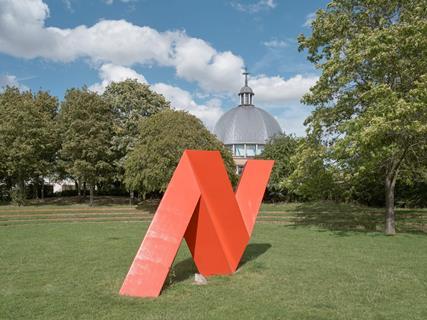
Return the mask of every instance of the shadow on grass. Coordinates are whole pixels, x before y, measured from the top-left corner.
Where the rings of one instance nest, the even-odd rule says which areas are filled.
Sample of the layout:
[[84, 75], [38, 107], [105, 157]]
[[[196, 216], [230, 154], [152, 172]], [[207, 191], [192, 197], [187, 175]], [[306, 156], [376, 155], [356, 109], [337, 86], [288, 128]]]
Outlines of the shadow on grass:
[[[303, 203], [298, 205], [293, 215], [292, 223], [295, 225], [315, 226], [338, 232], [335, 234], [345, 236], [347, 232], [382, 232], [384, 227], [384, 210], [379, 208], [373, 208], [349, 204], [339, 204], [331, 202], [317, 202], [315, 203]], [[426, 223], [427, 213], [425, 210], [414, 210], [396, 209], [396, 226], [397, 232], [404, 233], [415, 233], [427, 235], [427, 227]]]
[[[198, 273], [197, 267], [196, 267], [192, 258], [191, 257], [179, 262], [172, 267], [164, 287], [163, 290], [172, 285], [188, 279], [196, 273]], [[267, 243], [252, 243], [247, 246], [245, 251], [240, 262], [238, 269], [248, 262], [254, 260], [271, 248], [271, 244]]]
[[[145, 211], [151, 214], [154, 214], [157, 208], [160, 201], [159, 199], [150, 199], [142, 201], [138, 203], [137, 202], [136, 198], [131, 206], [130, 202], [130, 198], [121, 196], [95, 196], [93, 207], [102, 206], [106, 206], [129, 205], [129, 207], [133, 207], [136, 205], [136, 210], [140, 210]], [[62, 197], [57, 198], [50, 198], [51, 200], [46, 201], [38, 203], [40, 204], [35, 203], [34, 205], [71, 205], [76, 204], [85, 205], [89, 205], [89, 198], [87, 197], [80, 200], [76, 197]]]
[[[40, 207], [52, 205], [59, 206], [81, 205], [85, 205], [89, 206], [90, 202], [89, 200], [89, 196], [84, 197], [84, 196], [79, 197], [77, 196], [63, 196], [59, 197], [48, 197], [44, 199], [33, 199], [27, 200], [25, 205], [22, 207], [29, 206], [33, 206]], [[129, 197], [115, 196], [95, 196], [93, 206], [107, 206], [126, 205], [130, 205]], [[12, 205], [9, 203], [4, 203], [4, 205]]]
[[273, 246], [269, 243], [250, 243], [246, 248], [238, 267], [238, 269], [239, 269], [248, 262], [254, 260], [263, 254]]
[[[102, 207], [116, 206], [118, 205], [123, 206], [128, 205], [131, 207], [136, 207], [137, 210], [141, 210], [146, 211], [153, 214], [156, 210], [160, 200], [158, 199], [152, 199], [146, 200], [136, 203], [138, 201], [134, 199], [134, 204], [130, 205], [130, 198], [123, 196], [95, 196], [94, 199], [93, 207], [104, 206]], [[83, 206], [90, 206], [89, 196], [79, 198], [78, 196], [67, 196], [65, 197], [50, 197], [43, 199], [35, 199], [27, 200], [26, 204], [22, 208], [29, 206], [41, 207], [46, 206], [70, 206], [74, 205]], [[9, 202], [0, 202], [0, 206], [10, 206], [13, 205]]]
[[141, 210], [149, 212], [150, 214], [154, 214], [160, 202], [160, 199], [149, 199], [147, 200], [146, 200], [139, 202], [136, 208], [137, 210]]

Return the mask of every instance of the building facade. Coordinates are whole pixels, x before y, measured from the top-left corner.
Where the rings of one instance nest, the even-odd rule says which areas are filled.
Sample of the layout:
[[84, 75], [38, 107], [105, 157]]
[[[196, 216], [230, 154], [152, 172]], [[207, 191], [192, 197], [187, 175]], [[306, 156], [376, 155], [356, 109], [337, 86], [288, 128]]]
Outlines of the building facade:
[[214, 130], [215, 134], [233, 154], [233, 158], [237, 166], [237, 173], [240, 174], [247, 160], [261, 154], [267, 141], [275, 135], [282, 133], [282, 129], [276, 119], [263, 109], [256, 107], [253, 103], [254, 92], [248, 85], [248, 72], [244, 72], [245, 78], [245, 83], [238, 94], [240, 98], [240, 104], [223, 114], [216, 124]]

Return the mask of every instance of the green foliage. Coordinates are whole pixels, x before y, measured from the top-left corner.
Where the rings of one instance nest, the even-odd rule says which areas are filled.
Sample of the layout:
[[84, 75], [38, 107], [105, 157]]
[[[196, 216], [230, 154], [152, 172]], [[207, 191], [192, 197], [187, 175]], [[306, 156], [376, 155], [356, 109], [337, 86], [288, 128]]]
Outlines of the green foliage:
[[113, 166], [111, 164], [112, 157], [111, 144], [111, 140], [113, 136], [113, 118], [110, 106], [98, 95], [85, 89], [68, 89], [61, 107], [60, 120], [62, 143], [61, 156], [63, 165], [68, 174], [77, 181], [86, 182], [92, 187], [98, 182], [107, 181], [112, 179]]
[[57, 99], [51, 96], [46, 92], [39, 92], [34, 95], [30, 92], [21, 92], [16, 88], [7, 87], [0, 95], [0, 159], [2, 159], [0, 166], [0, 174], [7, 181], [9, 185], [16, 185], [20, 190], [21, 196], [25, 199], [25, 183], [32, 179], [42, 177], [54, 171], [54, 166], [59, 145], [58, 133], [55, 121], [58, 105]]
[[112, 149], [115, 155], [116, 177], [118, 181], [122, 181], [124, 170], [124, 163], [127, 153], [132, 150], [136, 142], [138, 135], [138, 126], [140, 121], [170, 107], [170, 103], [161, 95], [156, 93], [149, 88], [149, 85], [140, 83], [134, 79], [128, 79], [121, 82], [114, 82], [108, 85], [102, 96], [112, 109], [114, 122], [114, 135], [112, 141]]
[[138, 131], [138, 123], [143, 118], [151, 116], [170, 107], [170, 103], [161, 95], [156, 93], [149, 88], [149, 85], [140, 83], [136, 80], [128, 79], [121, 82], [113, 82], [107, 86], [103, 96], [112, 107], [116, 121], [120, 128], [126, 131], [130, 134], [137, 135]]
[[236, 182], [235, 167], [231, 154], [203, 125], [201, 121], [195, 117], [185, 112], [181, 111], [166, 110], [143, 120], [140, 124], [140, 130], [138, 140], [134, 150], [130, 153], [126, 162], [125, 181], [128, 188], [132, 190], [138, 191], [143, 194], [154, 192], [164, 192], [182, 154], [185, 149], [202, 150], [220, 150], [228, 171], [230, 179], [234, 183]]
[[333, 163], [330, 162], [327, 153], [327, 148], [321, 144], [310, 139], [301, 140], [295, 153], [291, 159], [291, 165], [294, 169], [285, 183], [287, 188], [306, 200], [345, 200], [345, 195], [344, 190], [339, 187], [340, 173]]
[[275, 162], [270, 178], [269, 184], [267, 190], [267, 196], [272, 200], [283, 200], [290, 201], [295, 200], [295, 194], [288, 189], [286, 185], [286, 181], [295, 169], [291, 159], [295, 154], [299, 143], [301, 139], [295, 138], [294, 136], [282, 134], [274, 136], [265, 146], [263, 153], [257, 158], [264, 159], [275, 160]]
[[313, 33], [311, 37], [300, 36], [300, 49], [308, 48], [309, 58], [322, 72], [319, 81], [304, 98], [305, 103], [318, 106], [307, 122], [310, 126], [311, 134], [320, 136], [333, 144], [336, 159], [350, 161], [354, 168], [368, 171], [382, 166], [385, 173], [395, 170], [400, 161], [407, 160], [407, 155], [425, 148], [427, 133], [427, 111], [425, 107], [427, 100], [427, 61], [419, 57], [427, 57], [427, 4], [423, 1], [391, 1], [379, 0], [367, 2], [363, 1], [337, 0], [330, 3], [326, 11], [319, 10], [313, 25]]
[[56, 165], [60, 143], [60, 134], [57, 120], [59, 103], [57, 98], [52, 96], [48, 92], [40, 91], [34, 95], [34, 107], [41, 113], [41, 118], [37, 120], [36, 124], [40, 130], [43, 130], [43, 134], [38, 142], [38, 151], [40, 152], [38, 168], [35, 177], [41, 176], [42, 177], [56, 173]]
[[322, 73], [317, 83], [302, 100], [317, 107], [306, 122], [309, 126], [309, 135], [321, 142], [327, 150], [328, 159], [340, 170], [351, 176], [379, 174], [385, 184], [388, 213], [392, 214], [395, 184], [398, 176], [403, 175], [408, 168], [417, 169], [425, 164], [427, 137], [427, 47], [427, 2], [419, 0], [400, 1], [396, 0], [333, 0], [325, 10], [319, 10], [312, 25], [312, 34], [308, 37], [301, 35], [299, 39], [300, 49], [308, 49], [308, 57]]

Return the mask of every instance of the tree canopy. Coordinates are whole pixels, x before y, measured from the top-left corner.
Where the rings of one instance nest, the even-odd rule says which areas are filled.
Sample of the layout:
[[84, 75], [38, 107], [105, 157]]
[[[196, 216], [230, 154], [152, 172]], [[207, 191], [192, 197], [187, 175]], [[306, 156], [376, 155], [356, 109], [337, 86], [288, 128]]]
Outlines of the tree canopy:
[[319, 10], [312, 24], [312, 35], [299, 37], [300, 49], [308, 51], [308, 58], [322, 72], [319, 80], [302, 101], [317, 107], [306, 122], [309, 126], [308, 134], [328, 148], [327, 153], [330, 161], [334, 161], [336, 166], [354, 176], [379, 171], [384, 182], [386, 205], [386, 234], [395, 234], [394, 217], [394, 191], [397, 178], [406, 170], [421, 165], [426, 154], [427, 132], [427, 2], [418, 0], [333, 0], [325, 10]]
[[295, 169], [291, 159], [295, 154], [298, 146], [301, 140], [290, 135], [280, 134], [282, 135], [277, 135], [271, 138], [265, 146], [263, 153], [257, 158], [274, 160], [275, 162], [270, 178], [267, 193], [272, 200], [284, 200], [291, 201], [295, 199], [295, 194], [287, 188], [286, 181]]
[[139, 122], [143, 119], [151, 116], [163, 110], [170, 108], [170, 102], [165, 99], [162, 95], [158, 94], [150, 89], [149, 85], [140, 83], [135, 79], [129, 79], [119, 82], [113, 82], [108, 85], [105, 91], [102, 95], [106, 103], [110, 105], [113, 113], [114, 127], [114, 135], [112, 141], [112, 147], [115, 157], [114, 161], [116, 168], [116, 179], [121, 182], [124, 172], [124, 164], [127, 153], [133, 149], [138, 135], [138, 130]]
[[16, 88], [8, 87], [0, 95], [0, 172], [4, 177], [8, 179], [7, 183], [18, 187], [19, 198], [21, 203], [25, 198], [25, 186], [27, 182], [33, 179], [37, 180], [54, 171], [54, 163], [59, 146], [59, 140], [57, 134], [56, 117], [58, 105], [57, 99], [51, 96], [46, 92], [39, 92], [34, 95], [29, 91], [21, 92]]
[[89, 91], [85, 88], [79, 89], [68, 89], [61, 107], [60, 122], [62, 141], [61, 156], [64, 167], [68, 174], [80, 183], [88, 183], [90, 188], [90, 196], [91, 205], [93, 202], [93, 194], [96, 183], [105, 181], [112, 180], [113, 167], [111, 163], [113, 158], [113, 154], [111, 148], [111, 142], [113, 135], [113, 115], [110, 106], [99, 96], [95, 93]]
[[233, 183], [236, 183], [235, 166], [231, 154], [215, 136], [207, 130], [199, 119], [185, 112], [180, 111], [167, 110], [140, 121], [138, 140], [133, 151], [130, 153], [126, 162], [125, 181], [128, 188], [144, 194], [155, 192], [164, 192], [181, 156], [185, 149], [202, 150], [220, 150], [230, 178]]

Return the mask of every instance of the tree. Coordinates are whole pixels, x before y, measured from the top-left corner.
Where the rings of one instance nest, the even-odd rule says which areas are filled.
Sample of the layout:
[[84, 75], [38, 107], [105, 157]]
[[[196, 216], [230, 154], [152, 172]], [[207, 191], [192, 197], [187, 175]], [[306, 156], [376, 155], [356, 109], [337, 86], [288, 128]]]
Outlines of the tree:
[[328, 149], [310, 136], [301, 140], [294, 155], [290, 158], [290, 164], [294, 169], [289, 178], [285, 180], [285, 184], [288, 189], [304, 199], [309, 201], [324, 200], [330, 200], [339, 201], [346, 200], [349, 196], [344, 187], [346, 180], [342, 172], [330, 158]]
[[25, 183], [31, 177], [33, 172], [37, 169], [37, 161], [34, 155], [36, 152], [36, 146], [34, 138], [35, 129], [34, 124], [35, 111], [32, 107], [32, 96], [30, 92], [21, 93], [17, 88], [7, 87], [1, 95], [0, 106], [0, 153], [7, 176], [11, 177], [13, 184], [17, 186], [17, 192], [20, 198], [25, 199]]
[[90, 194], [90, 205], [93, 205], [94, 189], [97, 183], [111, 180], [111, 176], [113, 171], [112, 161], [111, 140], [113, 136], [113, 120], [112, 111], [109, 105], [97, 94], [89, 91], [85, 87], [81, 89], [68, 89], [61, 107], [60, 120], [62, 135], [62, 141], [61, 156], [65, 170], [81, 184], [86, 182], [89, 186]]
[[145, 119], [140, 123], [138, 141], [133, 151], [130, 153], [126, 162], [125, 173], [125, 183], [129, 189], [138, 191], [143, 195], [154, 192], [164, 192], [181, 157], [185, 149], [208, 150], [219, 150], [225, 163], [230, 178], [233, 183], [236, 183], [235, 166], [231, 154], [216, 137], [205, 128], [200, 120], [186, 112], [180, 111], [167, 110]]
[[143, 84], [134, 79], [128, 79], [121, 82], [113, 82], [109, 84], [103, 94], [103, 98], [112, 108], [114, 120], [114, 136], [112, 141], [112, 145], [115, 155], [115, 160], [117, 180], [122, 181], [124, 170], [124, 163], [127, 155], [133, 148], [138, 136], [138, 126], [140, 121], [145, 118], [153, 115], [159, 112], [170, 108], [170, 104], [163, 96], [152, 91], [147, 84]]
[[312, 24], [312, 35], [299, 37], [300, 50], [308, 49], [308, 58], [321, 72], [320, 78], [303, 99], [304, 103], [316, 106], [315, 112], [305, 121], [309, 126], [309, 135], [314, 136], [329, 149], [331, 158], [341, 170], [351, 168], [352, 174], [380, 170], [384, 185], [386, 209], [385, 220], [385, 234], [395, 234], [395, 222], [394, 199], [396, 182], [401, 172], [417, 163], [414, 159], [424, 156], [427, 139], [427, 2], [420, 0], [333, 0], [325, 10], [319, 10]]
[[299, 139], [291, 135], [280, 134], [282, 135], [277, 135], [271, 138], [265, 146], [264, 150], [258, 158], [265, 159], [274, 160], [275, 162], [270, 178], [269, 184], [267, 190], [268, 195], [273, 199], [290, 201], [294, 199], [295, 195], [286, 185], [286, 181], [293, 172], [295, 168], [291, 162], [291, 157], [294, 156], [301, 139]]
[[0, 156], [2, 163], [0, 169], [12, 185], [16, 185], [18, 189], [14, 193], [21, 204], [25, 199], [25, 193], [26, 183], [31, 179], [47, 173], [55, 160], [55, 156], [58, 144], [55, 117], [57, 105], [57, 99], [44, 92], [40, 92], [34, 96], [30, 91], [20, 92], [17, 88], [7, 87], [0, 96]]
[[[38, 142], [39, 155], [37, 169], [33, 174], [34, 176], [34, 181], [36, 185], [41, 185], [41, 197], [44, 198], [44, 178], [48, 175], [54, 174], [56, 170], [56, 166], [60, 144], [59, 130], [57, 120], [59, 103], [57, 98], [44, 91], [39, 91], [33, 96], [34, 106], [41, 115], [36, 124], [42, 133]], [[36, 197], [38, 197], [38, 191], [36, 191]]]

